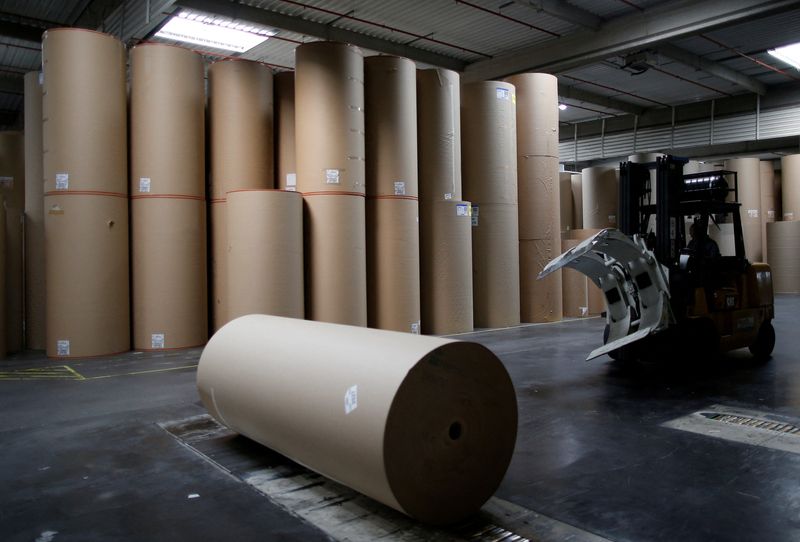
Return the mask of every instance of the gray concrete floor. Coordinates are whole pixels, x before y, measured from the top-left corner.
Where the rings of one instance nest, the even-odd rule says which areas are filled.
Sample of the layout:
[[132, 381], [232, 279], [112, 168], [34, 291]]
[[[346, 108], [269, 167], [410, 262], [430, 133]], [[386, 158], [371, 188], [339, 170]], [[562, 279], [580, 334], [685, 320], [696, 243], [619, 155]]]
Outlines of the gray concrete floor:
[[[795, 323], [800, 307], [800, 297], [780, 296], [776, 303], [777, 347], [770, 363], [754, 366], [743, 353], [730, 354], [703, 367], [642, 367], [625, 370], [605, 357], [585, 363], [585, 355], [601, 341], [602, 322], [598, 319], [476, 333], [459, 337], [484, 343], [503, 360], [516, 386], [521, 420], [515, 456], [497, 497], [612, 540], [704, 541], [709, 540], [800, 541], [800, 455], [662, 427], [662, 423], [715, 404], [756, 410], [794, 420], [800, 419], [800, 338]], [[326, 536], [313, 526], [283, 511], [249, 486], [201, 459], [156, 424], [205, 413], [196, 395], [194, 369], [200, 350], [166, 354], [132, 353], [105, 359], [58, 362], [30, 352], [0, 362], [0, 541], [32, 541], [50, 531], [54, 540], [323, 540]]]

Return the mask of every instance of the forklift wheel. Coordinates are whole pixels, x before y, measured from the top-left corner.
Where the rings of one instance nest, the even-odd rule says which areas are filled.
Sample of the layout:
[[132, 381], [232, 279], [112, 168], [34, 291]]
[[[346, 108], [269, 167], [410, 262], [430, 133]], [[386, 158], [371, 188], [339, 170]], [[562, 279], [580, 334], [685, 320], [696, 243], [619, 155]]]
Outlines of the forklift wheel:
[[761, 326], [755, 341], [748, 347], [751, 353], [758, 362], [763, 362], [769, 359], [775, 344], [775, 331], [770, 321], [765, 321]]

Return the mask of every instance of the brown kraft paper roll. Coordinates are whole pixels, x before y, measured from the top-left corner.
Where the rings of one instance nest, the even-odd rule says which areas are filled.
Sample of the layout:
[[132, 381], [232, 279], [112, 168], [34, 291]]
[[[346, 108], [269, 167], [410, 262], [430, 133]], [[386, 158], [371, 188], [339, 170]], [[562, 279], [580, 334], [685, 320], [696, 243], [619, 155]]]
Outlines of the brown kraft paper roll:
[[464, 197], [471, 202], [516, 205], [518, 201], [517, 186], [516, 125], [515, 90], [512, 84], [497, 81], [469, 83], [463, 87], [461, 109], [463, 167], [462, 168]]
[[26, 190], [25, 184], [25, 161], [24, 138], [23, 133], [18, 131], [1, 131], [0, 136], [0, 195], [4, 195], [7, 208], [24, 211]]
[[44, 72], [43, 105], [43, 144], [45, 181], [44, 192], [63, 191], [92, 191], [127, 194], [128, 175], [127, 164], [127, 108], [125, 48], [120, 41], [109, 35], [83, 29], [60, 28], [47, 30], [43, 35], [42, 58]]
[[557, 77], [544, 73], [525, 73], [509, 77], [506, 81], [516, 87], [517, 123], [517, 135], [518, 155], [521, 159], [525, 156], [542, 156], [559, 157], [559, 119]]
[[451, 200], [434, 202], [420, 206], [421, 287], [422, 331], [427, 334], [444, 335], [472, 331], [474, 327], [473, 306], [471, 226], [471, 203], [462, 201]]
[[[6, 221], [5, 196], [0, 193], [0, 307], [6, 308], [6, 291], [5, 287], [6, 281]], [[7, 355], [6, 332], [6, 319], [5, 310], [0, 310], [0, 359], [4, 359]]]
[[304, 194], [304, 223], [306, 274], [306, 317], [312, 320], [366, 327], [367, 322], [365, 211], [365, 199], [363, 195], [322, 192], [314, 194]]
[[417, 99], [419, 178], [419, 195], [422, 208], [428, 201], [453, 200], [462, 200], [460, 102], [460, 78], [457, 72], [444, 69], [417, 70]]
[[415, 198], [387, 197], [368, 198], [366, 202], [367, 216], [366, 240], [367, 244], [368, 323], [370, 327], [389, 330], [420, 333], [421, 310], [420, 305], [420, 256], [418, 204]]
[[571, 177], [572, 203], [573, 203], [571, 229], [583, 229], [583, 207], [582, 184], [582, 175], [578, 173], [572, 173]]
[[369, 196], [418, 196], [417, 116], [416, 71], [414, 62], [404, 58], [385, 56], [373, 56], [365, 59], [366, 148], [366, 188]]
[[785, 155], [781, 159], [781, 194], [782, 220], [787, 221], [800, 220], [800, 154]]
[[210, 271], [211, 323], [212, 333], [219, 329], [228, 321], [227, 272], [227, 224], [226, 199], [211, 201], [209, 206], [210, 214], [209, 242], [210, 248]]
[[477, 328], [494, 328], [514, 326], [520, 324], [520, 280], [518, 222], [518, 206], [514, 204], [481, 203], [473, 204], [472, 229], [472, 250], [474, 309], [474, 323]]
[[770, 161], [761, 161], [760, 162], [760, 198], [762, 246], [763, 261], [768, 261], [768, 247], [766, 239], [766, 224], [780, 219], [777, 197], [775, 191], [775, 175], [773, 163]]
[[[514, 387], [501, 362], [482, 345], [386, 331], [357, 328], [252, 314], [235, 320], [213, 337], [201, 356], [197, 382], [201, 400], [212, 415], [228, 427], [287, 456], [297, 462], [427, 524], [452, 524], [473, 515], [497, 489], [510, 462], [516, 437], [517, 411]], [[380, 353], [380, 370], [375, 370], [376, 353]]]
[[[587, 278], [588, 316], [595, 316], [599, 315], [606, 310], [606, 305], [605, 296], [600, 288]], [[580, 242], [600, 232], [602, 229], [576, 229], [569, 232], [566, 237], [567, 240], [574, 240]], [[565, 247], [562, 252], [568, 250]]]
[[320, 41], [301, 45], [296, 48], [295, 95], [296, 162], [297, 170], [297, 190], [302, 192], [334, 191], [365, 193], [364, 88], [364, 64], [362, 51], [357, 47], [341, 43]]
[[552, 322], [561, 320], [563, 315], [562, 294], [562, 279], [560, 271], [553, 273], [541, 280], [537, 280], [537, 276], [548, 262], [560, 254], [560, 240], [556, 246], [551, 240], [520, 240], [520, 262], [521, 318], [522, 322]]
[[[570, 318], [577, 318], [589, 316], [588, 295], [588, 278], [583, 274], [573, 269], [565, 268], [562, 271], [562, 294], [563, 316]], [[578, 245], [580, 241], [573, 239], [563, 239], [561, 245], [562, 253]]]
[[574, 205], [572, 193], [571, 180], [572, 174], [568, 172], [559, 172], [559, 179], [560, 213], [560, 230], [563, 232], [571, 229], [574, 222], [572, 213]]
[[548, 239], [560, 241], [561, 222], [560, 218], [559, 167], [558, 158], [533, 156], [529, 157], [520, 156], [518, 164], [519, 178], [519, 232], [520, 239], [528, 240], [539, 239]]
[[296, 189], [295, 128], [295, 96], [294, 71], [285, 71], [274, 74], [274, 129], [275, 185], [277, 189], [295, 191]]
[[762, 225], [760, 206], [761, 202], [760, 193], [760, 167], [758, 158], [740, 158], [725, 161], [725, 170], [736, 171], [738, 180], [738, 194], [741, 205], [740, 211], [745, 245], [745, 251], [747, 259], [752, 262], [758, 262], [763, 261], [762, 248], [762, 237], [761, 233]]
[[618, 202], [618, 174], [615, 169], [603, 166], [596, 166], [582, 169], [582, 181], [583, 229], [594, 229], [617, 228]]
[[298, 192], [270, 190], [229, 191], [227, 201], [227, 266], [228, 318], [232, 320], [246, 314], [268, 314], [302, 319], [304, 314], [303, 255], [303, 198]]
[[130, 346], [129, 275], [128, 242], [128, 197], [64, 194], [45, 194], [46, 253], [47, 257], [46, 277], [48, 302], [46, 307], [47, 355], [51, 357], [70, 358], [106, 355], [128, 351]]
[[800, 252], [798, 248], [800, 244], [800, 221], [784, 221], [767, 223], [767, 235], [769, 262], [772, 273], [774, 293], [790, 293], [795, 294], [800, 293]]
[[20, 209], [7, 207], [5, 214], [6, 219], [5, 226], [5, 304], [3, 308], [5, 312], [6, 346], [6, 352], [11, 353], [21, 352], [24, 348], [24, 331], [23, 320], [24, 298], [23, 287], [24, 275], [23, 252], [23, 232], [24, 212]]
[[25, 178], [30, 180], [25, 183], [25, 342], [27, 349], [44, 350], [46, 346], [45, 328], [44, 209], [43, 194], [44, 182], [42, 138], [42, 112], [43, 98], [39, 71], [26, 73], [24, 82], [25, 86], [25, 135]]

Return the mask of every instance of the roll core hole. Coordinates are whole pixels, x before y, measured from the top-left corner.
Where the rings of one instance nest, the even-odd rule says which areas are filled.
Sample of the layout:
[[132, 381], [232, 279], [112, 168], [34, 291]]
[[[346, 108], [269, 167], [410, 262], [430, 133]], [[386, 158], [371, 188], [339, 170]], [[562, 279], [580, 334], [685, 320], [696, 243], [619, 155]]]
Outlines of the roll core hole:
[[462, 433], [462, 427], [461, 423], [456, 421], [451, 424], [448, 431], [449, 437], [453, 440], [457, 440], [461, 437]]

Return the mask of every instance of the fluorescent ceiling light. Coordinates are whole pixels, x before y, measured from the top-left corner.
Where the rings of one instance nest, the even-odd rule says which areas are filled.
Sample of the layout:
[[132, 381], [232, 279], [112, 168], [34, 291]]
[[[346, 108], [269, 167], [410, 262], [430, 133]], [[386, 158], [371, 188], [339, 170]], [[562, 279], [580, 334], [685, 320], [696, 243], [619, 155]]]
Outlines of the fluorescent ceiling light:
[[561, 102], [558, 106], [559, 110], [565, 110], [569, 107], [566, 104], [562, 103]]
[[156, 37], [230, 51], [243, 53], [262, 43], [275, 34], [274, 30], [260, 26], [219, 17], [192, 12], [183, 10], [176, 16], [172, 16], [166, 24], [156, 33]]
[[792, 66], [796, 69], [800, 70], [800, 43], [796, 43], [790, 45], [768, 50], [768, 53], [773, 56]]

